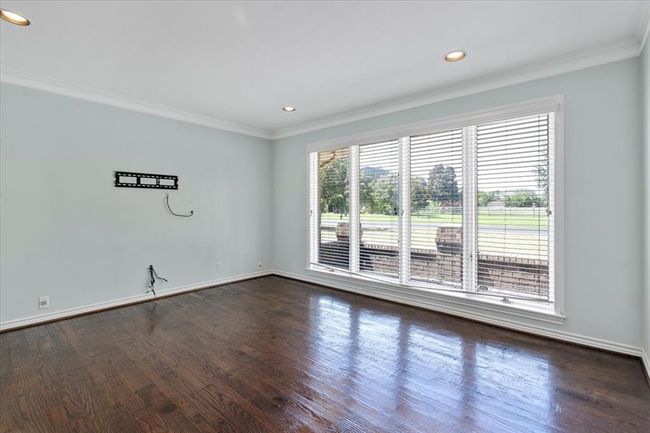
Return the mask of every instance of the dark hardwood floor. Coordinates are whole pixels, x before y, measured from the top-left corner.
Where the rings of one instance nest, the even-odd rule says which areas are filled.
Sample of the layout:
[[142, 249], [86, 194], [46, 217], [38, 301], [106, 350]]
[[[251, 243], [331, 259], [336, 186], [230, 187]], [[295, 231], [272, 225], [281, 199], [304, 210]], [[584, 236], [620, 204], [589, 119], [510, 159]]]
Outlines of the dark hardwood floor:
[[608, 432], [650, 432], [650, 391], [638, 359], [570, 345], [439, 314], [276, 277], [266, 277], [20, 330], [0, 335], [0, 423], [2, 432], [309, 432]]

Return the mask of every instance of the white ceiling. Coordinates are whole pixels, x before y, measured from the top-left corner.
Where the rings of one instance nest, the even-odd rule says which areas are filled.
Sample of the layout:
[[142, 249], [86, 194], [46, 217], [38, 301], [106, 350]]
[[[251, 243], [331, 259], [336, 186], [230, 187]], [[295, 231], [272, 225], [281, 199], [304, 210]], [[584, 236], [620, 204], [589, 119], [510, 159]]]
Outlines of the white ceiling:
[[[265, 136], [278, 136], [423, 103], [425, 98], [465, 89], [518, 71], [533, 77], [544, 68], [581, 62], [582, 66], [638, 54], [650, 14], [650, 2], [621, 1], [495, 2], [491, 1], [415, 2], [294, 2], [117, 1], [1, 1], [1, 7], [24, 14], [33, 22], [26, 29], [0, 22], [0, 62], [4, 82], [42, 83], [44, 88], [61, 89], [115, 101], [143, 111], [173, 114], [177, 117]], [[463, 62], [448, 64], [441, 59], [446, 50], [465, 49], [469, 54]], [[295, 113], [281, 112], [281, 106], [296, 105]]]

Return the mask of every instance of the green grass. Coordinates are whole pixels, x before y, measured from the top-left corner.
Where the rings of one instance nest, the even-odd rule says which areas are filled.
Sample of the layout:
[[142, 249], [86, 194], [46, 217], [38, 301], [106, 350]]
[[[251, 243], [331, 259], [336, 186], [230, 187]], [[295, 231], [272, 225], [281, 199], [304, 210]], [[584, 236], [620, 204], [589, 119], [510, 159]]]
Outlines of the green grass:
[[[520, 234], [508, 232], [502, 233], [485, 233], [480, 235], [478, 240], [480, 252], [540, 259], [547, 259], [548, 240], [545, 235], [539, 236], [532, 234]], [[398, 243], [398, 235], [397, 230], [374, 230], [366, 228], [363, 232], [362, 239], [365, 243], [377, 245], [386, 245], [397, 247]], [[411, 233], [411, 248], [430, 250], [436, 250], [436, 230], [430, 230], [415, 228]], [[323, 242], [331, 242], [336, 240], [336, 232], [332, 229], [321, 231], [321, 238]]]
[[[546, 228], [548, 225], [548, 219], [544, 209], [500, 209], [496, 210], [480, 209], [478, 215], [478, 225], [503, 226], [534, 229], [541, 228]], [[428, 223], [433, 225], [448, 224], [461, 224], [462, 220], [461, 215], [446, 213], [435, 213], [437, 214], [417, 215], [411, 215], [411, 222]], [[361, 214], [361, 223], [368, 223], [373, 221], [390, 222], [398, 223], [398, 216], [389, 215], [369, 214]], [[339, 214], [330, 213], [322, 215], [322, 220], [333, 223], [341, 219]], [[343, 219], [348, 218], [345, 215]]]
[[[548, 248], [547, 234], [536, 234], [534, 230], [547, 228], [548, 220], [544, 211], [539, 209], [503, 209], [497, 210], [479, 209], [478, 221], [480, 225], [495, 227], [504, 227], [504, 231], [498, 230], [491, 232], [481, 233], [478, 240], [479, 248], [482, 252], [534, 258], [546, 258], [546, 248]], [[412, 248], [429, 249], [435, 249], [437, 230], [437, 226], [441, 225], [454, 224], [460, 225], [462, 221], [461, 216], [448, 214], [413, 215], [411, 220], [422, 224], [411, 227], [411, 244]], [[361, 214], [361, 221], [363, 228], [362, 240], [374, 244], [397, 246], [398, 242], [398, 216]], [[320, 233], [324, 242], [336, 240], [335, 227], [338, 221], [347, 221], [347, 215], [341, 219], [339, 214], [322, 214], [322, 222], [327, 228]], [[389, 228], [373, 227], [372, 222], [394, 223], [393, 227]], [[525, 228], [533, 230], [529, 233], [507, 231], [508, 228], [516, 229]]]

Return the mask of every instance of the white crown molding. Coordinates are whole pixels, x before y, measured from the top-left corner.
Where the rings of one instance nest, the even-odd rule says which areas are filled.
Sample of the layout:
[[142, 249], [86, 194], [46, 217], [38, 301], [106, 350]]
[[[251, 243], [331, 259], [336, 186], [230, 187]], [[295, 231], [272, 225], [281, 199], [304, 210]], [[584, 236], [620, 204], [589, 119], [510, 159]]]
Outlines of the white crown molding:
[[642, 52], [647, 42], [650, 31], [650, 2], [648, 2], [639, 17], [638, 32], [639, 40], [641, 41], [640, 52]]
[[144, 102], [131, 99], [100, 90], [69, 83], [34, 74], [24, 72], [2, 66], [0, 70], [0, 81], [7, 83], [90, 101], [175, 120], [221, 130], [267, 139], [271, 138], [270, 131], [250, 126], [217, 119]]
[[494, 73], [479, 79], [460, 82], [450, 86], [439, 87], [425, 92], [420, 92], [349, 111], [333, 116], [287, 128], [283, 128], [272, 131], [271, 138], [275, 140], [356, 121], [422, 106], [442, 101], [547, 77], [639, 56], [642, 50], [642, 43], [639, 39], [621, 41], [593, 50], [570, 53], [565, 55], [504, 72]]
[[508, 71], [495, 73], [478, 79], [459, 82], [449, 86], [445, 86], [396, 98], [294, 126], [272, 130], [249, 126], [152, 104], [99, 90], [20, 71], [3, 66], [0, 67], [0, 81], [26, 87], [113, 106], [121, 108], [208, 127], [262, 138], [275, 140], [352, 122], [486, 91], [586, 68], [639, 56], [647, 40], [650, 29], [650, 7], [639, 17], [638, 38], [614, 43], [597, 49], [571, 53]]

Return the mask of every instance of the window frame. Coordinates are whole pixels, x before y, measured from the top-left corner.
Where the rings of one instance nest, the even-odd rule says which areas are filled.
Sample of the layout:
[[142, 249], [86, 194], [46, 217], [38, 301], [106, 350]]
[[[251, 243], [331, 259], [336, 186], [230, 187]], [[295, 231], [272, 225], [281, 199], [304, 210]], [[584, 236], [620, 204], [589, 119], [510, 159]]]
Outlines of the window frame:
[[[562, 94], [548, 97], [414, 123], [312, 143], [306, 147], [306, 158], [308, 162], [308, 205], [309, 230], [307, 242], [308, 259], [306, 268], [309, 274], [332, 278], [337, 284], [354, 283], [363, 286], [371, 284], [376, 289], [391, 290], [411, 290], [413, 294], [516, 315], [559, 323], [565, 318], [564, 303], [564, 98]], [[400, 176], [409, 175], [408, 155], [402, 155], [402, 141], [412, 136], [456, 128], [474, 128], [475, 125], [538, 114], [545, 112], [554, 113], [554, 127], [549, 139], [553, 154], [551, 170], [553, 186], [549, 199], [552, 203], [553, 238], [548, 240], [552, 241], [553, 249], [549, 259], [549, 278], [553, 283], [553, 289], [549, 295], [550, 300], [546, 303], [516, 299], [508, 303], [470, 291], [451, 291], [448, 287], [434, 283], [417, 283], [410, 279], [407, 271], [410, 251], [405, 251], [408, 244], [400, 242], [400, 276], [399, 281], [370, 277], [312, 265], [313, 233], [318, 230], [318, 215], [309, 215], [313, 205], [312, 186], [313, 169], [310, 155], [314, 152], [350, 147], [397, 139], [400, 144], [399, 167]], [[401, 238], [409, 235], [409, 209], [404, 208], [409, 204], [410, 190], [408, 194], [400, 189], [399, 231]], [[474, 221], [471, 214], [466, 216], [463, 209], [463, 221]]]

